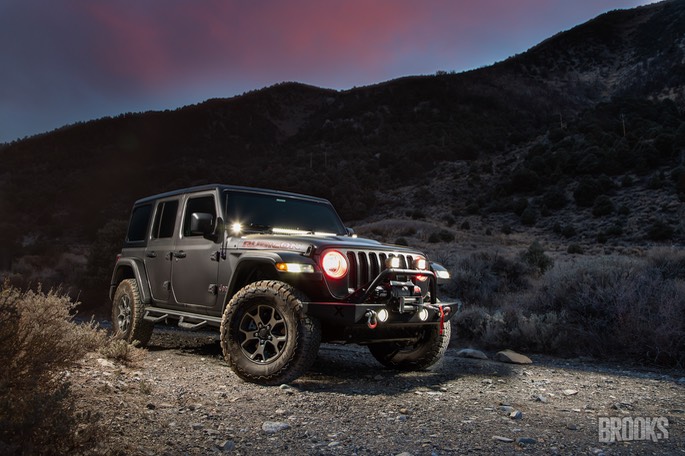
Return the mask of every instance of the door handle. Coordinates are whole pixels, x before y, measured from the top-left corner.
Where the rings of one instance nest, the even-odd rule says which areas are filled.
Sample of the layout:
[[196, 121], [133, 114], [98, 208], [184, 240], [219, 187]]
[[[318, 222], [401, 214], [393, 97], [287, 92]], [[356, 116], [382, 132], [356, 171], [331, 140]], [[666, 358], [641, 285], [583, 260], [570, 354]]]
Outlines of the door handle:
[[179, 252], [174, 252], [173, 255], [176, 258], [184, 258], [186, 257], [186, 253], [183, 251], [177, 251]]
[[146, 252], [146, 256], [150, 258], [156, 258], [157, 256], [156, 252], [154, 251], [148, 251], [150, 252]]

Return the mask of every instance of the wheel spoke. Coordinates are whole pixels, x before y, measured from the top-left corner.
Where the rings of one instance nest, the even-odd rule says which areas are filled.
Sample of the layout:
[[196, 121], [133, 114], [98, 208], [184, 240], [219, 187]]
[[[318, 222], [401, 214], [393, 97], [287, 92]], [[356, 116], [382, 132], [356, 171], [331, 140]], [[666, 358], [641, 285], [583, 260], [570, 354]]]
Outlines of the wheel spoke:
[[287, 342], [287, 328], [284, 320], [277, 308], [266, 304], [258, 304], [245, 312], [238, 328], [241, 348], [245, 356], [255, 363], [269, 363], [280, 356]]

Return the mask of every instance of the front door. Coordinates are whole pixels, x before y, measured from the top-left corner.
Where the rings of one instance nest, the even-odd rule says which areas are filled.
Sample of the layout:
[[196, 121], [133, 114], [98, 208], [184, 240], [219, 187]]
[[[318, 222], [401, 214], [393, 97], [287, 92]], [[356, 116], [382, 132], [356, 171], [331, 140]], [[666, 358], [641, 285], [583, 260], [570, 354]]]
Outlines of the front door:
[[174, 300], [177, 304], [189, 307], [189, 311], [205, 312], [216, 304], [218, 288], [217, 284], [220, 244], [198, 233], [191, 230], [192, 219], [199, 214], [210, 214], [215, 225], [218, 212], [214, 193], [201, 193], [192, 195], [186, 200], [181, 225], [180, 235], [172, 255], [172, 271], [171, 286]]

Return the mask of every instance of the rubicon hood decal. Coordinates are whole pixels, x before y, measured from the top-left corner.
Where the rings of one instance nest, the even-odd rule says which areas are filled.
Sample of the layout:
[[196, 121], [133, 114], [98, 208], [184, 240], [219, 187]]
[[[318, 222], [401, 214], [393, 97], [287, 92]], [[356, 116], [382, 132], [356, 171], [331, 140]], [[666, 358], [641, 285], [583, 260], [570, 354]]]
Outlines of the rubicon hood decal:
[[310, 248], [310, 244], [292, 241], [282, 240], [269, 240], [247, 239], [242, 239], [237, 242], [237, 248], [271, 250], [287, 250], [305, 253]]

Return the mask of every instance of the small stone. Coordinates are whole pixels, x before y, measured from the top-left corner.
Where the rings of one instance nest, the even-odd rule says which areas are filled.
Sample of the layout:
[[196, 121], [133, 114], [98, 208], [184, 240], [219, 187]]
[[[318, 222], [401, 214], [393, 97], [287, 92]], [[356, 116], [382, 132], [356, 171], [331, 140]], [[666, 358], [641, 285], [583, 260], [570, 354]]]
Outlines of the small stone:
[[501, 362], [517, 364], [532, 364], [532, 360], [526, 356], [515, 352], [511, 350], [505, 350], [497, 353], [495, 357], [496, 360]]
[[533, 399], [536, 401], [540, 402], [545, 403], [547, 402], [547, 398], [541, 394], [536, 394], [538, 395], [533, 395]]
[[570, 389], [566, 389], [561, 392], [566, 396], [570, 396], [575, 395], [579, 392], [576, 390]]
[[146, 404], [146, 408], [150, 410], [154, 410], [156, 408], [155, 404], [151, 403], [147, 403], [149, 404]]
[[337, 441], [333, 441], [328, 444], [328, 447], [335, 447], [341, 444], [341, 443]]
[[232, 440], [226, 440], [220, 445], [219, 446], [220, 451], [225, 452], [230, 452], [235, 449], [235, 442]]
[[518, 420], [522, 419], [523, 415], [523, 414], [521, 411], [517, 410], [510, 412], [509, 416], [511, 419]]
[[102, 367], [110, 368], [114, 368], [115, 367], [114, 363], [110, 361], [103, 358], [99, 358], [95, 361]]
[[487, 355], [483, 352], [482, 351], [468, 348], [459, 351], [457, 354], [458, 357], [478, 359], [487, 360], [489, 359]]
[[501, 436], [495, 435], [491, 438], [494, 440], [499, 442], [510, 443], [514, 442], [514, 440], [510, 438], [505, 437]]
[[579, 427], [575, 424], [572, 423], [567, 425], [567, 429], [575, 431], [579, 429]]
[[374, 380], [382, 380], [385, 378], [381, 375], [379, 374], [375, 376], [374, 375]]
[[269, 434], [273, 434], [277, 432], [285, 430], [290, 429], [290, 424], [283, 422], [277, 422], [267, 421], [262, 424], [262, 430]]
[[499, 411], [505, 414], [510, 414], [516, 410], [511, 406], [507, 405], [503, 405], [499, 407]]
[[193, 430], [200, 430], [204, 428], [203, 424], [199, 423], [194, 423], [190, 425]]
[[536, 444], [537, 442], [537, 440], [533, 438], [527, 437], [520, 437], [516, 439], [516, 443], [517, 443], [521, 445], [527, 445]]
[[410, 413], [409, 410], [409, 409], [402, 407], [404, 408], [400, 408], [399, 411], [400, 414], [408, 415]]

